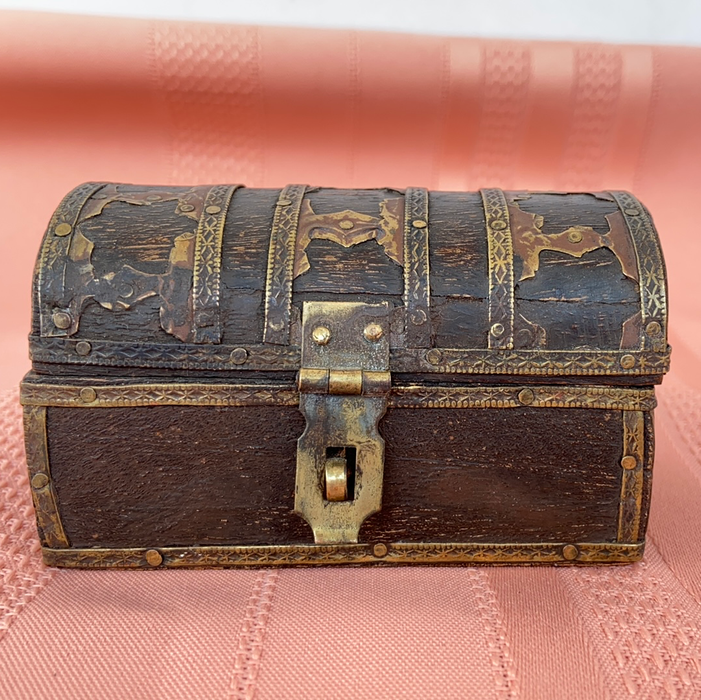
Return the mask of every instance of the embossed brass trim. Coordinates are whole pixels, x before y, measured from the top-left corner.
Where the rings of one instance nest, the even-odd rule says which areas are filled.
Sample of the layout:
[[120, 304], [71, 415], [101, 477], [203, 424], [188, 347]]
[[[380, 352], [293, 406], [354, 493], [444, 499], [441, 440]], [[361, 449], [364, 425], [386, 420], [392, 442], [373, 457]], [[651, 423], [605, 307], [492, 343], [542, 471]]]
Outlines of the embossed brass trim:
[[52, 566], [91, 568], [153, 568], [154, 564], [147, 559], [148, 552], [157, 552], [162, 558], [159, 566], [169, 568], [272, 566], [302, 566], [360, 564], [417, 564], [430, 565], [473, 564], [574, 565], [606, 563], [611, 564], [626, 564], [641, 560], [645, 544], [591, 543], [575, 543], [578, 553], [576, 559], [569, 559], [565, 554], [566, 548], [573, 543], [463, 544], [402, 543], [376, 545], [360, 544], [326, 545], [173, 547], [114, 549], [42, 549], [45, 563]]
[[271, 233], [267, 269], [265, 299], [264, 342], [286, 346], [289, 342], [291, 305], [297, 230], [301, 206], [306, 189], [306, 185], [288, 185], [281, 191], [276, 206]]
[[196, 235], [192, 285], [193, 339], [195, 343], [220, 343], [222, 334], [219, 305], [223, 234], [225, 221], [233, 194], [242, 185], [228, 186], [219, 185], [211, 188], [205, 198], [202, 214], [198, 224]]
[[644, 483], [645, 455], [645, 434], [644, 413], [639, 411], [624, 412], [623, 419], [623, 455], [621, 461], [622, 480], [619, 513], [618, 535], [617, 542], [633, 543], [638, 541], [640, 533], [640, 526]]
[[404, 297], [406, 320], [406, 345], [412, 348], [429, 348], [431, 340], [429, 246], [429, 230], [428, 191], [422, 188], [407, 188], [405, 193], [404, 222]]
[[[665, 269], [658, 239], [649, 216], [641, 203], [631, 193], [620, 191], [609, 192], [616, 201], [631, 233], [636, 250], [638, 266], [642, 317], [640, 326], [643, 331], [641, 335], [641, 349], [663, 352], [667, 346], [667, 297]], [[659, 330], [655, 325], [650, 328], [656, 332], [650, 333], [644, 331], [654, 323], [659, 324]]]
[[480, 192], [484, 206], [488, 244], [489, 310], [488, 348], [493, 349], [513, 349], [514, 313], [514, 294], [513, 247], [508, 205], [503, 191], [499, 189], [482, 189]]
[[27, 406], [24, 410], [24, 422], [26, 453], [32, 495], [41, 542], [52, 548], [62, 548], [71, 546], [63, 528], [57, 506], [56, 496], [51, 478], [48, 455], [46, 424], [46, 408], [42, 406]]

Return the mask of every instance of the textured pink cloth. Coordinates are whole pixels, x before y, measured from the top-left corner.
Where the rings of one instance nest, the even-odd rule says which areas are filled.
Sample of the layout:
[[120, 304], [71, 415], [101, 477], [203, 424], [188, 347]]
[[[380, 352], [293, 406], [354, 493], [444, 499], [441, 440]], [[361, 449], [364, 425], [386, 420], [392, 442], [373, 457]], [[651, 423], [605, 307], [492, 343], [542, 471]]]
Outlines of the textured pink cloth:
[[[2, 208], [0, 300], [3, 322], [0, 415], [0, 699], [196, 698], [452, 698], [560, 700], [701, 698], [701, 320], [696, 282], [701, 249], [695, 206], [701, 181], [701, 51], [695, 49], [523, 43], [340, 32], [111, 20], [0, 13], [0, 186]], [[62, 195], [80, 181], [99, 179], [148, 183], [244, 182], [253, 186], [278, 186], [291, 182], [358, 187], [411, 185], [469, 190], [482, 186], [563, 190], [631, 189], [652, 209], [660, 231], [671, 280], [673, 371], [661, 389], [652, 515], [645, 561], [630, 567], [577, 569], [533, 568], [433, 568], [112, 572], [48, 570], [41, 564], [26, 476], [15, 385], [25, 368], [31, 270], [45, 223]]]

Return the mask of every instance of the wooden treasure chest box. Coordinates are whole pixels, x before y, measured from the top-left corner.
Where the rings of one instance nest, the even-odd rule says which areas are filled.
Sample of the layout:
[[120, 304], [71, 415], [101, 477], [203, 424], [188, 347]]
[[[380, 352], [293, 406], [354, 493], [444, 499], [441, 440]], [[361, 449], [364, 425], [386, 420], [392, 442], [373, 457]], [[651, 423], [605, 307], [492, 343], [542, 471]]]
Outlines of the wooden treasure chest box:
[[652, 486], [654, 389], [668, 369], [666, 274], [656, 232], [646, 208], [629, 193], [429, 192], [424, 189], [341, 190], [292, 185], [276, 191], [232, 185], [163, 188], [91, 182], [76, 188], [59, 204], [43, 240], [35, 275], [30, 371], [22, 385], [30, 481], [46, 563], [74, 567], [165, 567], [346, 564], [580, 564], [633, 562], [642, 556]]

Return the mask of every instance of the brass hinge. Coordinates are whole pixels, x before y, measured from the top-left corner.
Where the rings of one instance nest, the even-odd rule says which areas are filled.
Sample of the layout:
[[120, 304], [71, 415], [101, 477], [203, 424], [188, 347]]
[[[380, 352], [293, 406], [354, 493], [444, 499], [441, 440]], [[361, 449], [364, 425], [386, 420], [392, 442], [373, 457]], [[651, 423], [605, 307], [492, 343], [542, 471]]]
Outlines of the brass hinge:
[[384, 442], [378, 431], [378, 422], [385, 412], [391, 380], [389, 369], [389, 305], [346, 302], [305, 302], [303, 306], [302, 331], [302, 361], [298, 379], [300, 410], [306, 418], [306, 429], [298, 441], [295, 499], [295, 511], [311, 525], [316, 543], [332, 544], [357, 542], [360, 527], [365, 519], [381, 509], [384, 460]]

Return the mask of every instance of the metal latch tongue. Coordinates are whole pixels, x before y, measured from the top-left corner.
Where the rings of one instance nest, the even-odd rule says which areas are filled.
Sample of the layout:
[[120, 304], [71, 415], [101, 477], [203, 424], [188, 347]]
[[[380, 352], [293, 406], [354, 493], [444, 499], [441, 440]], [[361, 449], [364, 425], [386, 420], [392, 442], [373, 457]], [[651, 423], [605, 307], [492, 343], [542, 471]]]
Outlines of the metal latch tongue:
[[298, 380], [300, 395], [300, 410], [306, 419], [306, 429], [298, 441], [295, 499], [295, 511], [310, 524], [316, 543], [357, 543], [360, 526], [364, 520], [381, 508], [384, 461], [384, 441], [378, 433], [378, 423], [386, 410], [391, 377], [389, 370], [389, 303], [371, 304], [348, 302], [304, 302], [303, 307], [301, 365]]

